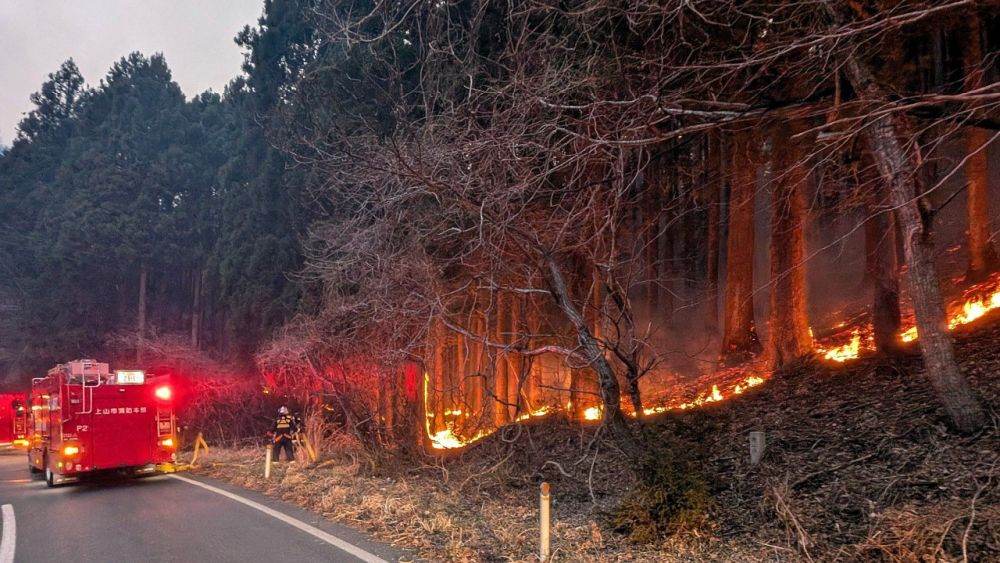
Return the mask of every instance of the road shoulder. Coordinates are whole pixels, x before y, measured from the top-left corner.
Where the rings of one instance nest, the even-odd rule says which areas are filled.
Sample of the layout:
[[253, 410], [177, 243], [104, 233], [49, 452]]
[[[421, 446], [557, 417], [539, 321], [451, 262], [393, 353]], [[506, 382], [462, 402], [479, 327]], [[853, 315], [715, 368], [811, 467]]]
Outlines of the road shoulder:
[[[327, 519], [322, 516], [291, 503], [276, 499], [260, 492], [200, 474], [194, 474], [189, 471], [178, 474], [185, 478], [205, 484], [244, 498], [307, 524], [338, 538], [386, 561], [411, 561], [403, 551], [373, 541], [360, 531]], [[217, 494], [205, 489], [205, 494]], [[184, 484], [188, 486], [197, 486], [192, 484]]]

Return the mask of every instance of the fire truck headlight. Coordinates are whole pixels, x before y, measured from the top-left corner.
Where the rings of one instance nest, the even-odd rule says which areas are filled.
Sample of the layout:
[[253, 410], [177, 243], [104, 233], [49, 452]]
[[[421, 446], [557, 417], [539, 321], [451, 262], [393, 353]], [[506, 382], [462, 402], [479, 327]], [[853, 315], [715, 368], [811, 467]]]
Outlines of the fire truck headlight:
[[80, 447], [72, 445], [68, 445], [63, 448], [63, 456], [72, 456], [77, 455], [80, 451]]
[[172, 437], [167, 437], [169, 438], [165, 438], [160, 441], [160, 445], [165, 448], [173, 448], [174, 446], [174, 441]]
[[170, 387], [166, 386], [162, 386], [155, 389], [154, 393], [156, 397], [162, 400], [170, 400], [172, 396], [172, 391]]

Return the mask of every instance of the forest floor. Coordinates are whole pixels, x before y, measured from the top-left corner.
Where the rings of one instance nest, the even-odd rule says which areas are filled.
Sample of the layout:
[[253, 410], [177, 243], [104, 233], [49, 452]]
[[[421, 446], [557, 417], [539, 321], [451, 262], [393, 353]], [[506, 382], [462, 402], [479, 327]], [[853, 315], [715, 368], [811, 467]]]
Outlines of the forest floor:
[[[536, 559], [538, 483], [552, 483], [555, 559], [561, 561], [842, 561], [867, 560], [916, 561], [1000, 561], [1000, 415], [996, 408], [1000, 387], [1000, 320], [994, 315], [956, 333], [959, 359], [990, 414], [986, 428], [972, 437], [949, 433], [915, 352], [892, 361], [865, 359], [843, 366], [813, 364], [779, 374], [749, 393], [692, 411], [666, 414], [646, 423], [645, 440], [658, 457], [686, 459], [709, 495], [701, 513], [659, 535], [620, 532], [621, 514], [649, 493], [616, 446], [595, 427], [546, 418], [499, 432], [462, 452], [390, 470], [360, 453], [346, 450], [310, 466], [298, 462], [278, 464], [270, 481], [263, 480], [261, 450], [214, 450], [198, 471], [296, 503], [430, 560], [493, 561]], [[761, 463], [751, 467], [748, 457], [748, 433], [765, 431], [767, 446]]]

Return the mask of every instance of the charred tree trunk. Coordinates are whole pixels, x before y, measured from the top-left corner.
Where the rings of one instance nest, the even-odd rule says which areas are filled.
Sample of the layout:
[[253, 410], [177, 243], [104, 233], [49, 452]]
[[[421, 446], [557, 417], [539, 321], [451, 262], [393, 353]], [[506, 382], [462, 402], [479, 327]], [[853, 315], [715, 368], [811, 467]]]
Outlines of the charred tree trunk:
[[806, 190], [809, 180], [809, 170], [803, 154], [795, 148], [798, 143], [791, 138], [800, 128], [796, 124], [782, 121], [776, 128], [774, 136], [774, 180], [772, 184], [772, 208], [770, 254], [770, 321], [767, 354], [768, 361], [775, 369], [797, 361], [813, 353], [813, 344], [808, 321], [806, 275], [804, 262], [805, 253]]
[[[996, 267], [998, 255], [991, 242], [989, 180], [987, 145], [991, 136], [980, 127], [970, 127], [967, 132], [967, 148], [969, 155], [966, 165], [966, 173], [968, 184], [967, 200], [969, 265], [967, 278], [972, 281], [981, 281]], [[968, 38], [967, 47], [964, 54], [965, 90], [970, 91], [981, 87], [983, 83], [981, 33], [978, 15], [973, 12], [969, 17], [967, 30]]]
[[[919, 170], [918, 159], [904, 149], [898, 137], [899, 133], [907, 130], [904, 115], [894, 114], [888, 117], [881, 117], [866, 126], [863, 132], [880, 173], [888, 186], [890, 196], [903, 237], [903, 245], [908, 269], [908, 284], [913, 303], [920, 345], [927, 375], [940, 401], [947, 412], [954, 427], [961, 432], [972, 432], [983, 426], [984, 412], [955, 359], [952, 339], [948, 333], [944, 306], [934, 259], [933, 242], [930, 230], [931, 218], [922, 212], [921, 203], [916, 197], [915, 171]], [[888, 98], [874, 79], [871, 71], [852, 56], [847, 60], [846, 69], [855, 90], [863, 100], [884, 107], [889, 104]]]
[[896, 354], [900, 349], [899, 330], [901, 325], [900, 308], [899, 273], [897, 262], [895, 234], [896, 230], [892, 216], [884, 209], [880, 209], [877, 204], [871, 204], [869, 208], [870, 218], [865, 224], [865, 235], [867, 259], [867, 277], [872, 285], [872, 318], [874, 338], [876, 349], [880, 354]]
[[729, 213], [729, 228], [727, 246], [727, 267], [724, 303], [722, 354], [724, 361], [742, 360], [761, 350], [754, 323], [753, 296], [754, 218], [754, 202], [756, 189], [757, 141], [745, 133], [739, 133], [734, 143], [733, 160], [734, 175], [731, 190]]

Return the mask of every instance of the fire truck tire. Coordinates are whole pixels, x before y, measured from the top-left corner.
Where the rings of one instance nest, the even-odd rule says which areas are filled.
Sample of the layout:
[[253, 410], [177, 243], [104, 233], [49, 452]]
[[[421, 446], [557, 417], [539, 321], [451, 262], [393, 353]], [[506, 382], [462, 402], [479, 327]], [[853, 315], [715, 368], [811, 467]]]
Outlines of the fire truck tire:
[[45, 479], [47, 487], [51, 488], [55, 486], [55, 482], [54, 475], [50, 468], [46, 467], [45, 470]]

